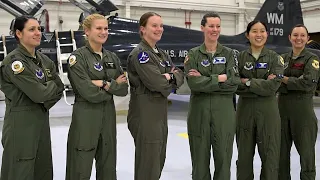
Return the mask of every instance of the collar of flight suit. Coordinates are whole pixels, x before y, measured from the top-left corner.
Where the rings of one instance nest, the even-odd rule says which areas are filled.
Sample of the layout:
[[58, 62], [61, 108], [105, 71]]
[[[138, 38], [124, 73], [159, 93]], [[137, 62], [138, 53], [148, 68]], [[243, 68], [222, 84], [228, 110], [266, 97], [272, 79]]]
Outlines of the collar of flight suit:
[[[305, 56], [307, 52], [306, 48], [304, 48], [301, 52], [297, 58], [297, 59], [301, 57], [304, 57]], [[290, 51], [288, 54], [288, 55], [291, 59], [293, 55], [293, 51]]]
[[[212, 53], [208, 53], [206, 50], [206, 48], [205, 43], [204, 43], [200, 45], [200, 49], [199, 49], [201, 53], [206, 54], [210, 54]], [[216, 52], [213, 54], [217, 55], [215, 54], [220, 54], [222, 52], [223, 46], [219, 43], [217, 43]]]
[[[148, 48], [146, 49], [152, 52], [154, 52], [153, 48], [152, 48], [146, 40], [142, 38], [141, 42], [140, 43], [143, 47]], [[157, 46], [157, 45], [154, 46], [158, 49], [159, 49]]]
[[40, 61], [40, 57], [39, 52], [35, 50], [35, 53], [36, 57], [33, 57], [23, 45], [19, 44], [18, 45], [18, 51], [20, 52], [25, 56], [31, 58], [34, 63], [38, 65]]
[[[93, 54], [97, 54], [92, 48], [88, 40], [87, 42], [86, 40], [85, 44], [86, 48]], [[102, 45], [102, 60], [106, 55], [107, 57], [107, 52]]]
[[[259, 57], [265, 56], [268, 52], [268, 49], [264, 46], [262, 49], [260, 54]], [[248, 53], [252, 55], [252, 52], [251, 45], [247, 50]]]

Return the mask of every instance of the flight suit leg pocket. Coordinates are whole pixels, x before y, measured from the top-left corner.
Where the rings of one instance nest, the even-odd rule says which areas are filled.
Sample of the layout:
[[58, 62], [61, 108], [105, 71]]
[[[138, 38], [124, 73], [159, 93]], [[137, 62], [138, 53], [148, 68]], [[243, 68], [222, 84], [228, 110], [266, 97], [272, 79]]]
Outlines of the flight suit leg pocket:
[[142, 140], [147, 143], [160, 143], [164, 141], [164, 135], [167, 118], [166, 105], [167, 107], [167, 99], [162, 97], [154, 97], [151, 95], [141, 95], [139, 98], [139, 104], [140, 110], [139, 108], [140, 120], [139, 129]]
[[13, 129], [14, 143], [15, 159], [19, 162], [33, 160], [35, 159], [37, 148], [39, 141], [41, 129], [45, 117], [41, 117], [43, 116], [43, 112], [40, 110], [30, 110], [22, 111], [24, 110], [20, 111], [12, 111], [11, 114], [13, 117], [14, 122], [13, 126], [14, 130]]
[[102, 113], [98, 106], [94, 108], [89, 106], [84, 103], [82, 104], [77, 104], [74, 106], [73, 119], [72, 118], [75, 134], [75, 148], [79, 151], [91, 151], [95, 149], [97, 145], [102, 126]]
[[13, 148], [12, 150], [14, 154], [14, 160], [15, 162], [13, 167], [15, 176], [19, 177], [19, 179], [34, 179], [34, 171], [35, 161], [37, 157], [36, 155], [39, 143], [41, 132], [41, 128], [43, 125], [44, 119], [46, 118], [45, 115], [41, 109], [22, 109], [20, 110], [12, 110], [11, 115], [13, 119], [13, 133], [12, 131], [13, 139]]
[[202, 129], [203, 116], [203, 112], [202, 112], [198, 109], [194, 109], [190, 108], [190, 109], [187, 122], [188, 134], [190, 136], [194, 136], [201, 137], [203, 128]]
[[89, 179], [91, 174], [93, 159], [95, 155], [99, 138], [101, 132], [102, 124], [102, 111], [101, 107], [95, 106], [80, 102], [74, 105], [72, 124], [73, 128], [74, 138], [74, 150], [75, 156], [74, 163], [77, 168], [79, 178], [84, 179]]

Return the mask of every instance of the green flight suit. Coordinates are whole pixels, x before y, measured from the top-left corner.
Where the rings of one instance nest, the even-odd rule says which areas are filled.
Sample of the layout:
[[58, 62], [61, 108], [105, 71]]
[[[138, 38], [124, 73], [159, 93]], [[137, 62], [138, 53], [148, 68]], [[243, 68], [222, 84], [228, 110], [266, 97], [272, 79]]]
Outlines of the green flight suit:
[[[188, 73], [190, 69], [195, 69], [201, 73], [201, 77], [187, 76], [187, 82], [191, 90], [190, 102], [187, 123], [191, 156], [192, 164], [192, 180], [211, 180], [210, 167], [210, 152], [212, 147], [215, 170], [213, 179], [218, 180], [230, 180], [230, 169], [233, 150], [234, 135], [236, 130], [235, 125], [235, 112], [233, 102], [233, 96], [240, 82], [237, 64], [237, 57], [233, 51], [229, 48], [225, 47], [218, 43], [216, 51], [214, 55], [206, 52], [205, 43], [190, 50], [185, 61], [185, 73]], [[223, 74], [227, 74], [227, 81], [220, 83], [217, 76]]]
[[[281, 78], [283, 74], [283, 59], [273, 51], [269, 50], [264, 47], [257, 59], [253, 56], [250, 49], [243, 51], [239, 54], [239, 72], [241, 78], [248, 78], [251, 83], [250, 84], [241, 84], [237, 91], [239, 98], [237, 109], [237, 129], [236, 138], [238, 150], [237, 171], [237, 180], [254, 180], [253, 167], [253, 160], [255, 152], [255, 146], [257, 145], [262, 164], [260, 179], [263, 180], [277, 180], [280, 154], [281, 130], [281, 125], [279, 111], [276, 97], [276, 93], [281, 83]], [[276, 75], [276, 78], [269, 80], [267, 79], [270, 74]]]
[[297, 58], [292, 58], [292, 52], [283, 55], [285, 66], [284, 76], [290, 77], [287, 84], [282, 83], [279, 89], [279, 108], [281, 119], [281, 152], [279, 176], [279, 180], [291, 180], [290, 171], [290, 154], [293, 141], [300, 156], [300, 163], [301, 167], [300, 178], [302, 180], [315, 180], [316, 175], [315, 158], [315, 143], [316, 145], [318, 127], [317, 125], [318, 121], [313, 108], [313, 98], [317, 85], [319, 77], [319, 58], [314, 54], [304, 49]]
[[[170, 57], [162, 50], [157, 47], [157, 52], [151, 48], [145, 40], [142, 40], [137, 47], [133, 49], [128, 58], [128, 63], [127, 67], [130, 86], [130, 93], [129, 110], [127, 119], [128, 123], [128, 128], [134, 140], [135, 146], [135, 167], [134, 180], [159, 180], [165, 161], [168, 130], [167, 117], [167, 110], [168, 102], [167, 98], [172, 91], [182, 85], [184, 80], [184, 75], [182, 71], [173, 65]], [[163, 74], [170, 72], [173, 67], [178, 72], [174, 72], [170, 81], [168, 81]]]
[[49, 121], [49, 109], [61, 98], [64, 87], [57, 73], [54, 62], [40, 52], [36, 52], [36, 57], [32, 57], [22, 45], [17, 45], [19, 46], [2, 61], [0, 73], [1, 89], [5, 95], [6, 108], [2, 133], [2, 144], [4, 149], [2, 157], [1, 180], [53, 180], [53, 175], [52, 154]]
[[[120, 96], [126, 96], [128, 92], [128, 83], [123, 83], [119, 84], [115, 81], [123, 72], [119, 58], [113, 53], [104, 49], [102, 51], [102, 57], [93, 51], [88, 42], [85, 46], [80, 48], [73, 52], [69, 58], [68, 75], [71, 85], [75, 94], [75, 102], [73, 106], [72, 119], [68, 135], [67, 152], [67, 159], [66, 180], [89, 180], [91, 175], [93, 161], [94, 157], [96, 161], [96, 178], [100, 180], [116, 180], [116, 144], [116, 113], [113, 95]], [[109, 91], [107, 91], [93, 84], [91, 80], [106, 80], [111, 82]]]

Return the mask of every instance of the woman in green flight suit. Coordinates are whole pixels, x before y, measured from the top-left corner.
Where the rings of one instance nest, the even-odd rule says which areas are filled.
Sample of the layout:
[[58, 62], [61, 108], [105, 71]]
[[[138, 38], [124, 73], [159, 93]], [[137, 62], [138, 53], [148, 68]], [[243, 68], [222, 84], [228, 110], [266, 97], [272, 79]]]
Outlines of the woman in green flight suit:
[[253, 159], [256, 145], [257, 145], [262, 164], [260, 179], [269, 180], [277, 180], [278, 176], [278, 170], [280, 154], [280, 137], [281, 133], [280, 124], [280, 118], [276, 96], [276, 92], [280, 86], [283, 75], [283, 59], [273, 51], [266, 48], [265, 44], [267, 40], [267, 26], [262, 22], [255, 20], [248, 24], [246, 32], [246, 36], [250, 42], [250, 46], [248, 50], [240, 52], [239, 56], [239, 71], [242, 83], [237, 90], [239, 97], [239, 101], [237, 109], [237, 129], [236, 138], [238, 150], [237, 171], [237, 180], [254, 180], [253, 167]]
[[305, 46], [309, 39], [307, 28], [303, 25], [300, 24], [293, 27], [289, 39], [292, 45], [292, 51], [291, 51], [281, 56], [284, 58], [284, 78], [282, 79], [282, 83], [279, 89], [279, 108], [281, 119], [281, 127], [282, 131], [281, 138], [281, 152], [279, 176], [279, 180], [290, 180], [290, 154], [293, 141], [300, 156], [300, 163], [301, 167], [300, 178], [302, 180], [315, 180], [316, 175], [315, 158], [315, 146], [317, 138], [318, 129], [317, 125], [318, 121], [314, 111], [313, 102], [313, 98], [317, 85], [319, 77], [319, 58], [314, 54], [308, 51]]
[[41, 28], [38, 22], [35, 18], [26, 16], [15, 18], [13, 33], [19, 43], [17, 48], [13, 51], [2, 61], [0, 74], [1, 88], [5, 95], [6, 109], [2, 134], [2, 142], [4, 149], [2, 156], [1, 180], [19, 180], [23, 179], [34, 180], [53, 180], [53, 172], [51, 142], [49, 122], [49, 109], [57, 103], [61, 98], [64, 86], [56, 71], [54, 62], [41, 53], [34, 49], [41, 44]]
[[123, 73], [119, 58], [113, 53], [103, 48], [103, 45], [106, 41], [108, 37], [108, 23], [104, 16], [97, 14], [91, 14], [83, 22], [84, 29], [87, 39], [86, 45], [73, 52], [69, 59], [69, 68], [68, 76], [75, 94], [75, 102], [73, 109], [72, 120], [68, 136], [67, 159], [66, 180], [90, 179], [92, 168], [93, 159], [95, 158], [96, 162], [97, 179], [102, 180], [116, 180], [116, 113], [113, 95], [120, 96], [126, 96], [128, 92], [128, 86], [126, 77]]
[[234, 135], [236, 130], [235, 125], [235, 113], [233, 103], [233, 97], [240, 81], [237, 64], [237, 58], [233, 50], [222, 45], [218, 41], [221, 29], [221, 20], [219, 15], [214, 13], [208, 13], [203, 16], [201, 23], [201, 29], [204, 34], [204, 43], [201, 45], [190, 50], [185, 61], [185, 70], [187, 73], [187, 82], [191, 90], [190, 105], [188, 116], [188, 131], [192, 164], [192, 180], [211, 179], [210, 170], [210, 153], [212, 147], [215, 169], [213, 179], [220, 180], [230, 180], [230, 169], [233, 150]]

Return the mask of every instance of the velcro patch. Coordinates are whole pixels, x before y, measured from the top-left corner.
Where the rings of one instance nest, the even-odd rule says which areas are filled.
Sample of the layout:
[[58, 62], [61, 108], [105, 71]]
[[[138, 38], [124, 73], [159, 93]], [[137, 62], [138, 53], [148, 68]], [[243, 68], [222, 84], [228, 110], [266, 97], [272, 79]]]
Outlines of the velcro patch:
[[206, 67], [210, 66], [210, 61], [207, 59], [206, 59], [202, 61], [201, 64], [202, 66]]
[[215, 57], [213, 60], [213, 64], [225, 64], [226, 62], [226, 58], [224, 57]]
[[284, 62], [284, 60], [281, 55], [280, 57], [279, 55], [279, 61], [281, 65], [282, 65], [286, 64]]
[[11, 66], [12, 70], [13, 70], [14, 74], [18, 74], [22, 72], [23, 72], [24, 68], [24, 67], [21, 61], [14, 61]]
[[76, 56], [75, 55], [71, 55], [68, 60], [68, 64], [69, 62], [70, 67], [74, 65], [74, 63], [75, 65], [77, 61], [76, 60]]
[[140, 52], [138, 55], [138, 59], [141, 65], [142, 64], [147, 63], [149, 60], [149, 56], [147, 52]]
[[36, 73], [35, 73], [37, 78], [39, 79], [43, 79], [44, 78], [44, 74], [42, 70], [40, 69], [36, 69]]
[[300, 70], [304, 69], [304, 65], [305, 67], [304, 63], [295, 63], [293, 64], [292, 65], [292, 69], [296, 69]]
[[188, 54], [185, 58], [184, 63], [185, 64], [189, 61], [189, 57]]
[[98, 62], [94, 63], [94, 69], [98, 71], [102, 71], [103, 70], [103, 66]]
[[256, 63], [256, 67], [254, 68], [259, 69], [267, 69], [268, 67], [268, 63]]
[[319, 69], [319, 61], [317, 60], [313, 60], [312, 65], [315, 69]]

